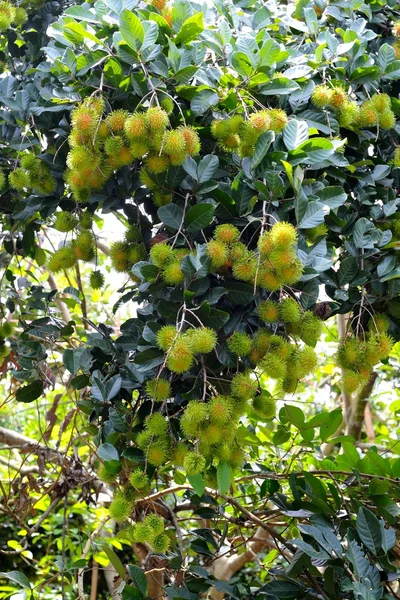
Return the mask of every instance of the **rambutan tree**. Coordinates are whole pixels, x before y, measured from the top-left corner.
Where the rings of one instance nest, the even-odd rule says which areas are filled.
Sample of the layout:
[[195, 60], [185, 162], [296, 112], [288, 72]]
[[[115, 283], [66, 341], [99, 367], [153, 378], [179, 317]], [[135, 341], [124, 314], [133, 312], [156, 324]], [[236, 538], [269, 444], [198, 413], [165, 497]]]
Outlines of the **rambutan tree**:
[[[4, 598], [19, 585], [32, 598], [199, 599], [399, 599], [396, 520], [399, 510], [400, 443], [393, 417], [400, 408], [394, 401], [390, 419], [383, 405], [381, 422], [371, 419], [370, 396], [396, 363], [396, 343], [400, 338], [400, 276], [399, 147], [400, 13], [396, 3], [323, 0], [278, 3], [255, 0], [226, 2], [103, 0], [93, 2], [12, 2], [0, 1], [2, 72], [0, 80], [2, 248], [0, 349], [4, 401], [15, 414], [7, 418], [16, 425], [21, 407], [30, 412], [30, 438], [6, 427], [0, 429], [0, 443], [19, 450], [16, 456], [5, 453], [0, 518], [13, 532], [2, 536]], [[45, 528], [58, 530], [54, 565], [44, 567], [50, 549], [35, 559], [35, 535], [42, 545]], [[52, 403], [46, 431], [34, 425], [48, 398]], [[100, 226], [111, 219], [118, 225], [109, 240], [102, 238]], [[112, 313], [105, 303], [118, 295]], [[98, 586], [98, 564], [106, 564]]]

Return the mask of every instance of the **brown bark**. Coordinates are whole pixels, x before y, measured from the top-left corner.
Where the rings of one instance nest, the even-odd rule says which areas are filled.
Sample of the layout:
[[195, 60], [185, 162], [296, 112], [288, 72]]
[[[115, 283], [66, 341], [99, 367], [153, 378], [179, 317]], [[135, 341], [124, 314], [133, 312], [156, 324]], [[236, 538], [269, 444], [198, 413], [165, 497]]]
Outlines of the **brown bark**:
[[357, 441], [360, 438], [364, 422], [364, 418], [369, 398], [372, 392], [374, 384], [377, 378], [377, 373], [374, 372], [367, 383], [363, 387], [359, 393], [353, 398], [352, 409], [347, 428], [348, 434], [353, 436]]

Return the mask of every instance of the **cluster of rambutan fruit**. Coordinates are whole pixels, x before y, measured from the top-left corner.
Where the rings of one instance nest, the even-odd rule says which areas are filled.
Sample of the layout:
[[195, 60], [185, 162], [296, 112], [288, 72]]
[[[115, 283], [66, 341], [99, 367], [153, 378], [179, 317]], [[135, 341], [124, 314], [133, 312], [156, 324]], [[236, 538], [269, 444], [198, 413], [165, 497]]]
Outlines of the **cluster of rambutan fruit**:
[[198, 133], [190, 126], [184, 125], [174, 129], [170, 128], [169, 114], [173, 108], [173, 100], [166, 95], [161, 101], [161, 106], [150, 107], [146, 111], [130, 113], [123, 109], [112, 111], [103, 118], [104, 108], [104, 99], [97, 97], [87, 99], [73, 111], [71, 116], [72, 128], [69, 138], [70, 150], [67, 159], [68, 168], [65, 178], [78, 202], [84, 202], [90, 197], [91, 191], [101, 189], [116, 169], [132, 164], [135, 159], [143, 159], [144, 167], [141, 171], [141, 180], [145, 185], [152, 184], [151, 173], [156, 175], [166, 171], [170, 165], [181, 165], [187, 157], [197, 154], [201, 148]]
[[213, 136], [217, 141], [219, 146], [226, 152], [236, 152], [242, 157], [249, 157], [253, 155], [255, 150], [256, 144], [261, 134], [267, 131], [272, 131], [279, 134], [286, 127], [288, 120], [286, 113], [280, 109], [266, 109], [253, 113], [246, 121], [241, 115], [235, 115], [227, 119], [218, 120], [214, 120], [211, 125], [211, 131]]
[[292, 285], [300, 280], [303, 270], [303, 266], [296, 254], [297, 233], [295, 228], [290, 223], [284, 222], [276, 222], [271, 229], [262, 233], [258, 241], [258, 252], [250, 251], [245, 244], [239, 241], [240, 232], [234, 225], [224, 224], [217, 226], [213, 238], [207, 245], [207, 251], [211, 261], [211, 271], [216, 272], [222, 272], [227, 269], [232, 269], [233, 276], [238, 280], [251, 283], [256, 283], [271, 292], [276, 291], [285, 285]]
[[16, 27], [20, 27], [26, 22], [28, 17], [27, 13], [25, 9], [19, 6], [14, 6], [9, 2], [5, 0], [1, 0], [0, 3], [0, 33], [10, 28], [12, 25]]
[[355, 336], [350, 336], [343, 340], [340, 345], [336, 357], [336, 362], [343, 369], [342, 380], [342, 388], [344, 393], [351, 394], [358, 390], [369, 381], [374, 366], [388, 357], [393, 347], [394, 341], [388, 333], [390, 323], [388, 319], [385, 315], [377, 313], [370, 320], [368, 326], [369, 330], [364, 340]]
[[[55, 190], [56, 186], [56, 180], [51, 174], [49, 167], [39, 158], [32, 153], [23, 153], [19, 159], [19, 166], [9, 173], [8, 178], [8, 183], [11, 188], [17, 191], [23, 191], [30, 192], [33, 190], [39, 194], [48, 195], [52, 194]], [[4, 189], [7, 184], [5, 175], [1, 170], [0, 175], [0, 190]]]
[[391, 108], [391, 99], [387, 94], [381, 93], [374, 94], [370, 99], [363, 101], [360, 106], [356, 101], [350, 99], [346, 90], [342, 86], [335, 87], [331, 87], [325, 84], [320, 84], [314, 88], [311, 98], [314, 105], [319, 108], [330, 108], [336, 112], [338, 119], [339, 125], [343, 127], [356, 129], [374, 127], [386, 130], [394, 128], [396, 121], [395, 115]]

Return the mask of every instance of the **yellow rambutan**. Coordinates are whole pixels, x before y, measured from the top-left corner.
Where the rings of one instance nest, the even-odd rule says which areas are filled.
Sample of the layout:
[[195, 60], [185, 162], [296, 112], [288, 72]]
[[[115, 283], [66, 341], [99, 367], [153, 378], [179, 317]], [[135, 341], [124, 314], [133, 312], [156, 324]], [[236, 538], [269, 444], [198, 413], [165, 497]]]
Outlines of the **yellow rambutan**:
[[149, 144], [144, 141], [136, 141], [131, 143], [129, 147], [132, 158], [132, 159], [136, 159], [141, 158], [148, 153], [149, 149]]
[[277, 272], [282, 268], [290, 265], [294, 263], [296, 259], [296, 254], [293, 248], [278, 248], [273, 250], [269, 256], [268, 261]]
[[252, 127], [260, 134], [266, 131], [271, 128], [271, 123], [272, 119], [271, 116], [270, 111], [266, 110], [262, 110], [257, 112], [250, 115], [249, 121]]
[[277, 323], [279, 316], [279, 306], [276, 302], [269, 300], [265, 301], [261, 301], [258, 307], [258, 313], [261, 319], [267, 323]]
[[232, 269], [232, 273], [235, 278], [241, 281], [249, 282], [253, 282], [255, 278], [257, 270], [257, 256], [253, 253], [248, 253], [248, 255], [243, 259], [234, 263]]
[[161, 156], [157, 154], [150, 154], [147, 158], [145, 162], [148, 173], [149, 172], [157, 174], [165, 172], [168, 168], [168, 161], [165, 156]]
[[157, 380], [157, 378], [147, 381], [145, 389], [147, 394], [156, 402], [161, 402], [165, 400], [171, 396], [171, 384], [165, 379], [160, 376]]
[[84, 105], [81, 105], [72, 111], [71, 118], [72, 125], [75, 130], [83, 134], [91, 136], [94, 132], [96, 128], [98, 121], [98, 116], [93, 110], [88, 107]]
[[210, 401], [208, 406], [209, 414], [211, 422], [219, 425], [223, 425], [231, 419], [232, 415], [232, 409], [230, 403], [222, 396], [216, 396]]
[[122, 272], [127, 271], [130, 265], [129, 254], [129, 245], [125, 242], [114, 242], [110, 248], [110, 257], [113, 268], [118, 272]]
[[166, 283], [170, 285], [178, 285], [183, 282], [185, 277], [180, 265], [180, 261], [171, 260], [164, 268], [163, 273], [163, 277]]
[[159, 107], [150, 107], [145, 114], [145, 120], [148, 127], [152, 133], [158, 133], [163, 131], [169, 124], [169, 120], [168, 115], [165, 110]]
[[330, 105], [332, 100], [333, 94], [333, 90], [326, 85], [322, 84], [316, 86], [312, 92], [311, 99], [314, 105], [319, 108], [324, 108]]
[[384, 130], [388, 130], [394, 128], [396, 124], [396, 118], [394, 113], [391, 109], [387, 109], [378, 114], [378, 123], [380, 128]]
[[145, 115], [142, 113], [134, 113], [125, 120], [124, 127], [124, 131], [126, 136], [129, 141], [146, 141], [148, 134], [148, 130], [146, 124]]
[[301, 310], [299, 305], [297, 301], [290, 297], [282, 299], [279, 305], [279, 315], [281, 320], [285, 323], [296, 323], [300, 321], [301, 317]]
[[211, 352], [215, 348], [217, 341], [217, 336], [216, 332], [212, 329], [208, 327], [200, 327], [196, 328], [190, 329], [184, 334], [189, 341], [192, 352], [196, 354], [205, 354]]
[[192, 127], [188, 126], [184, 126], [179, 129], [183, 136], [185, 144], [185, 149], [188, 155], [192, 156], [198, 154], [200, 150], [200, 139], [197, 133]]
[[214, 232], [214, 239], [218, 240], [226, 244], [230, 244], [234, 243], [238, 241], [240, 237], [240, 232], [238, 228], [233, 225], [229, 224], [222, 224], [217, 226]]
[[227, 261], [229, 256], [228, 246], [222, 242], [218, 240], [211, 240], [207, 245], [207, 253], [211, 260], [211, 269], [216, 270], [220, 269]]
[[193, 363], [193, 352], [190, 343], [185, 336], [178, 336], [173, 345], [168, 356], [167, 361], [167, 366], [169, 370], [179, 374], [188, 371], [191, 367]]
[[110, 132], [115, 133], [120, 133], [124, 132], [125, 123], [129, 115], [128, 111], [121, 109], [110, 112], [106, 117], [105, 122]]
[[269, 114], [271, 122], [269, 129], [276, 133], [279, 133], [284, 130], [288, 122], [288, 117], [285, 111], [281, 109], [270, 109]]
[[178, 334], [175, 325], [167, 325], [162, 327], [157, 333], [156, 336], [157, 344], [162, 350], [166, 351], [170, 349]]
[[290, 265], [281, 268], [278, 275], [280, 280], [281, 284], [286, 285], [293, 285], [300, 280], [303, 272], [304, 268], [300, 260], [298, 259]]
[[274, 243], [271, 237], [271, 236], [270, 232], [265, 231], [259, 238], [258, 243], [258, 248], [260, 253], [263, 258], [267, 258], [270, 255], [274, 248]]
[[280, 278], [276, 273], [272, 270], [261, 268], [259, 272], [258, 283], [264, 288], [268, 291], [273, 292], [278, 290], [282, 286], [282, 282]]

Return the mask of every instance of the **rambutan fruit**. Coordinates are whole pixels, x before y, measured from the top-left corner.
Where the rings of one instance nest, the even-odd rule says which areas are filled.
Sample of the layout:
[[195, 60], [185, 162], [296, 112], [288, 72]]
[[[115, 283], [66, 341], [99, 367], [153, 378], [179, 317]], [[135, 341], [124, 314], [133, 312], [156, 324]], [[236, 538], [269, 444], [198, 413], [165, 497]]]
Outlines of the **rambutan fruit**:
[[330, 105], [332, 101], [333, 95], [333, 90], [326, 85], [323, 84], [315, 86], [315, 87], [312, 93], [311, 98], [312, 103], [318, 108], [324, 108]]
[[231, 383], [231, 395], [241, 400], [250, 400], [254, 397], [257, 392], [258, 388], [257, 382], [251, 379], [250, 375], [246, 373], [238, 373], [233, 376]]
[[252, 252], [248, 252], [245, 258], [241, 260], [234, 263], [232, 267], [232, 273], [235, 278], [241, 281], [250, 282], [254, 282], [257, 270], [257, 256]]
[[127, 138], [130, 142], [137, 141], [145, 141], [149, 133], [146, 124], [145, 113], [134, 113], [125, 120], [124, 127], [124, 131]]
[[93, 260], [95, 255], [95, 249], [94, 238], [91, 232], [87, 230], [83, 230], [72, 243], [71, 247], [74, 254], [77, 259], [86, 262]]
[[167, 194], [158, 192], [154, 192], [153, 197], [153, 198], [155, 205], [159, 207], [164, 206], [171, 203], [172, 201], [172, 194]]
[[349, 337], [341, 342], [338, 348], [336, 356], [336, 361], [339, 366], [344, 369], [352, 369], [357, 370], [362, 363], [363, 357], [360, 351], [360, 340], [353, 337]]
[[204, 426], [208, 418], [208, 406], [204, 403], [193, 400], [190, 401], [185, 409], [181, 418], [180, 424], [182, 431], [187, 438], [195, 438], [197, 435], [200, 428]]
[[54, 252], [54, 253], [48, 262], [47, 267], [50, 272], [56, 273], [73, 267], [76, 263], [76, 258], [74, 254], [71, 250], [71, 246], [63, 246]]
[[257, 351], [263, 355], [267, 353], [270, 348], [271, 342], [271, 333], [268, 329], [259, 328], [254, 338], [254, 347]]
[[131, 244], [128, 249], [128, 258], [130, 265], [133, 265], [142, 260], [144, 260], [145, 256], [145, 252], [143, 244], [135, 243], [136, 244]]
[[394, 128], [396, 124], [396, 118], [394, 112], [390, 109], [388, 109], [378, 114], [378, 123], [380, 128], [384, 130], [389, 130]]
[[217, 335], [215, 331], [211, 328], [207, 327], [200, 327], [191, 329], [186, 332], [185, 336], [189, 341], [190, 346], [193, 353], [205, 354], [211, 352], [215, 348], [217, 341]]
[[164, 531], [164, 523], [163, 518], [153, 513], [151, 513], [146, 516], [144, 520], [144, 524], [150, 527], [150, 528], [155, 536], [162, 534]]
[[293, 225], [287, 222], [282, 221], [274, 224], [270, 231], [271, 240], [274, 247], [281, 249], [287, 249], [293, 247], [297, 242], [297, 232]]
[[224, 397], [219, 395], [213, 398], [209, 403], [208, 407], [209, 415], [211, 422], [219, 425], [223, 425], [227, 423], [230, 419], [232, 415], [232, 411], [230, 403]]
[[94, 290], [101, 289], [104, 287], [105, 283], [105, 278], [103, 274], [98, 270], [94, 270], [90, 275], [90, 285]]
[[124, 141], [122, 137], [120, 136], [110, 136], [105, 140], [104, 145], [104, 149], [107, 155], [112, 156], [119, 152], [123, 147], [124, 145]]
[[243, 125], [244, 121], [242, 116], [240, 115], [235, 115], [226, 120], [226, 124], [227, 130], [230, 134], [239, 134]]
[[105, 109], [105, 101], [103, 97], [99, 96], [92, 96], [90, 97], [85, 99], [84, 104], [86, 106], [91, 109], [94, 113], [100, 117], [103, 113]]
[[105, 122], [110, 132], [115, 134], [124, 132], [125, 126], [126, 121], [129, 115], [128, 111], [121, 109], [110, 112], [106, 117]]
[[167, 451], [165, 445], [159, 442], [150, 444], [147, 450], [147, 460], [149, 464], [156, 467], [163, 465], [166, 461], [168, 456]]
[[136, 159], [141, 158], [146, 155], [149, 151], [149, 144], [145, 141], [137, 141], [135, 142], [131, 142], [130, 146], [129, 148], [132, 159]]
[[164, 554], [169, 548], [170, 544], [170, 540], [167, 534], [162, 533], [162, 534], [157, 535], [152, 539], [151, 544], [152, 547], [155, 552], [159, 554]]
[[250, 115], [249, 121], [254, 129], [260, 134], [270, 129], [272, 120], [271, 116], [270, 111], [266, 110], [262, 110], [257, 112]]
[[6, 175], [4, 174], [3, 170], [0, 169], [0, 192], [6, 187], [7, 181]]
[[165, 110], [159, 107], [150, 107], [145, 114], [145, 120], [148, 127], [152, 133], [159, 133], [164, 131], [169, 124], [169, 119], [168, 115]]
[[236, 242], [231, 245], [229, 249], [229, 255], [228, 259], [233, 263], [238, 262], [243, 262], [247, 256], [248, 254], [248, 250], [244, 243], [238, 242]]
[[254, 148], [261, 134], [261, 132], [254, 127], [250, 121], [245, 121], [240, 130], [240, 136], [243, 144]]
[[153, 263], [160, 268], [165, 266], [167, 262], [171, 259], [173, 250], [172, 247], [165, 243], [157, 243], [151, 248], [150, 253], [150, 257]]
[[179, 127], [179, 131], [181, 132], [184, 139], [186, 153], [190, 156], [197, 155], [200, 151], [200, 139], [198, 133], [191, 127], [189, 126]]
[[224, 442], [220, 444], [214, 449], [214, 452], [217, 458], [221, 461], [227, 462], [230, 460], [232, 453], [232, 445], [226, 442]]
[[166, 351], [170, 349], [178, 335], [175, 325], [168, 325], [164, 326], [157, 332], [156, 337], [157, 344], [162, 350]]
[[318, 319], [311, 311], [307, 311], [303, 314], [300, 326], [300, 337], [304, 343], [314, 348], [321, 335], [323, 330], [323, 322]]
[[105, 466], [106, 465], [101, 465], [99, 469], [98, 470], [97, 475], [100, 480], [107, 484], [114, 484], [116, 480], [116, 474], [114, 473], [109, 472]]
[[225, 138], [231, 133], [229, 129], [228, 122], [228, 120], [214, 120], [211, 124], [211, 130], [212, 136], [218, 140], [221, 140]]
[[123, 241], [119, 241], [113, 243], [110, 248], [110, 257], [113, 268], [118, 272], [123, 272], [128, 270], [130, 265], [129, 256], [129, 247], [127, 243]]
[[225, 244], [232, 244], [239, 241], [240, 236], [240, 232], [238, 228], [233, 225], [229, 224], [222, 224], [217, 226], [214, 232], [214, 239], [219, 241]]
[[274, 248], [274, 243], [269, 232], [265, 231], [259, 238], [258, 243], [258, 247], [260, 254], [263, 258], [265, 258], [269, 257]]
[[164, 416], [160, 412], [156, 412], [147, 416], [145, 420], [145, 427], [152, 435], [157, 436], [164, 436], [166, 433], [168, 428], [168, 424]]
[[57, 231], [62, 232], [68, 232], [74, 229], [77, 224], [77, 220], [76, 216], [72, 214], [67, 211], [62, 211], [57, 213], [56, 214], [56, 218], [53, 226]]
[[176, 130], [171, 130], [166, 132], [165, 136], [164, 147], [163, 149], [165, 154], [169, 155], [171, 157], [185, 153], [185, 140], [182, 131]]
[[151, 544], [153, 542], [154, 536], [152, 529], [146, 524], [142, 522], [135, 523], [134, 529], [132, 533], [132, 539], [135, 543], [139, 543], [143, 544], [147, 543]]
[[251, 353], [252, 345], [252, 338], [247, 334], [239, 331], [235, 331], [231, 337], [227, 340], [227, 344], [230, 351], [239, 356], [246, 356]]
[[190, 343], [184, 336], [179, 336], [175, 341], [170, 351], [169, 355], [167, 359], [167, 366], [170, 371], [180, 374], [185, 372], [189, 370], [193, 363], [193, 354]]
[[380, 359], [381, 360], [386, 359], [389, 355], [393, 347], [394, 343], [394, 339], [385, 332], [383, 333], [379, 333], [372, 336], [368, 342], [368, 344], [374, 345]]
[[360, 108], [356, 102], [348, 100], [342, 107], [338, 112], [338, 116], [337, 116], [340, 127], [347, 128], [351, 127], [358, 122], [360, 114]]
[[20, 158], [20, 166], [24, 169], [28, 170], [29, 171], [35, 171], [35, 172], [39, 170], [41, 165], [41, 161], [32, 153], [26, 153], [28, 154], [23, 154]]
[[189, 451], [184, 458], [184, 462], [183, 466], [186, 472], [189, 476], [193, 476], [198, 474], [205, 470], [206, 462], [205, 458], [201, 455], [194, 451]]
[[205, 440], [209, 444], [213, 445], [217, 444], [221, 442], [223, 438], [223, 431], [219, 425], [211, 423], [207, 425], [204, 429], [202, 429], [199, 433], [200, 438]]
[[219, 269], [227, 262], [229, 255], [229, 251], [227, 245], [222, 242], [218, 240], [210, 240], [207, 245], [207, 253], [211, 260], [211, 270], [215, 271]]
[[280, 319], [285, 323], [296, 323], [300, 321], [301, 317], [301, 310], [299, 305], [297, 301], [289, 297], [282, 300], [279, 305], [279, 311]]
[[254, 155], [255, 147], [255, 146], [249, 144], [245, 144], [241, 143], [239, 148], [238, 151], [239, 156], [242, 158], [250, 157]]
[[15, 170], [9, 173], [8, 179], [10, 187], [18, 191], [22, 191], [25, 189], [30, 189], [31, 185], [31, 181], [29, 173], [25, 170], [21, 168], [16, 168]]
[[276, 291], [281, 288], [282, 282], [281, 278], [277, 275], [275, 271], [267, 269], [261, 268], [259, 274], [259, 284], [263, 287], [268, 291], [272, 292]]
[[181, 284], [184, 280], [185, 276], [181, 269], [180, 263], [179, 261], [171, 260], [165, 267], [163, 273], [163, 278], [167, 284], [172, 285], [177, 285]]
[[279, 271], [280, 269], [285, 267], [294, 263], [296, 259], [296, 254], [293, 248], [288, 248], [282, 249], [278, 248], [273, 250], [269, 256], [268, 259], [269, 262], [275, 270]]
[[260, 368], [264, 374], [273, 379], [285, 379], [287, 372], [287, 366], [285, 362], [280, 357], [273, 354], [268, 353], [263, 359], [260, 364]]
[[96, 128], [95, 135], [95, 140], [99, 141], [103, 141], [108, 137], [109, 133], [107, 125], [105, 121], [101, 121]]
[[392, 31], [392, 33], [394, 37], [400, 38], [400, 21], [396, 21], [393, 26]]
[[10, 27], [11, 23], [11, 19], [8, 15], [3, 12], [0, 12], [0, 32], [4, 32], [5, 31]]
[[165, 400], [171, 396], [171, 386], [169, 382], [165, 379], [161, 377], [157, 379], [153, 379], [149, 380], [146, 384], [146, 393], [156, 402], [161, 402]]
[[313, 372], [317, 367], [318, 363], [318, 359], [313, 347], [306, 346], [300, 350], [297, 357], [299, 373], [300, 378], [304, 377], [309, 374]]
[[98, 121], [98, 117], [94, 111], [88, 107], [84, 105], [79, 105], [71, 114], [71, 122], [73, 127], [75, 131], [87, 136], [91, 137], [95, 131]]
[[378, 113], [384, 112], [388, 110], [391, 110], [391, 99], [389, 95], [385, 93], [377, 93], [372, 96], [371, 101], [372, 104], [375, 109]]
[[145, 430], [142, 430], [136, 437], [136, 443], [139, 448], [146, 451], [152, 442], [154, 437], [149, 431]]
[[161, 99], [160, 104], [167, 114], [170, 115], [173, 111], [174, 107], [174, 103], [172, 98], [165, 96], [165, 97]]
[[279, 308], [278, 303], [268, 300], [267, 301], [263, 301], [259, 303], [258, 310], [258, 314], [261, 319], [267, 323], [276, 323], [279, 318]]
[[172, 459], [174, 466], [183, 466], [184, 457], [185, 457], [188, 451], [188, 449], [187, 445], [183, 442], [178, 442], [175, 447], [173, 452]]
[[121, 494], [116, 494], [109, 507], [109, 514], [111, 518], [117, 521], [125, 521], [129, 518], [131, 514], [133, 509], [133, 505], [131, 501], [127, 499]]
[[261, 419], [270, 420], [274, 418], [276, 414], [276, 401], [268, 392], [263, 392], [262, 394], [258, 395], [253, 399], [252, 404], [252, 408]]
[[378, 118], [377, 112], [373, 105], [371, 100], [367, 100], [361, 105], [357, 122], [357, 126], [363, 128], [376, 126]]
[[374, 333], [378, 332], [379, 333], [386, 333], [390, 326], [390, 321], [387, 316], [381, 313], [375, 313], [374, 317], [369, 320], [368, 324], [368, 328], [370, 332]]
[[344, 89], [340, 87], [338, 87], [333, 89], [331, 98], [330, 102], [330, 106], [336, 110], [340, 110], [346, 103], [348, 100], [348, 95]]
[[296, 259], [296, 261], [290, 265], [283, 267], [279, 270], [279, 279], [282, 285], [293, 285], [300, 280], [304, 269], [303, 265], [299, 259]]
[[297, 378], [292, 374], [290, 374], [285, 377], [282, 382], [282, 390], [284, 393], [291, 394], [295, 393], [297, 388], [298, 382]]
[[129, 477], [129, 481], [131, 486], [136, 490], [146, 490], [149, 485], [149, 479], [146, 473], [139, 469], [135, 469], [137, 470], [132, 471]]
[[150, 154], [147, 158], [145, 162], [146, 166], [148, 172], [158, 174], [165, 172], [168, 168], [169, 162], [165, 156], [160, 156], [157, 154]]
[[284, 110], [280, 109], [270, 109], [269, 114], [271, 122], [269, 129], [276, 133], [282, 132], [285, 128], [288, 122], [288, 117]]
[[124, 235], [125, 239], [128, 243], [136, 243], [141, 241], [142, 240], [142, 236], [139, 228], [135, 225], [129, 225], [129, 226], [126, 230]]
[[341, 384], [342, 389], [344, 393], [350, 395], [358, 389], [362, 383], [362, 378], [359, 373], [351, 370], [345, 370], [342, 375]]
[[395, 148], [394, 153], [393, 159], [393, 163], [395, 167], [400, 167], [400, 146], [399, 146]]
[[239, 135], [235, 134], [229, 134], [224, 138], [220, 141], [220, 145], [225, 151], [230, 152], [231, 152], [239, 148], [241, 140], [240, 139]]

